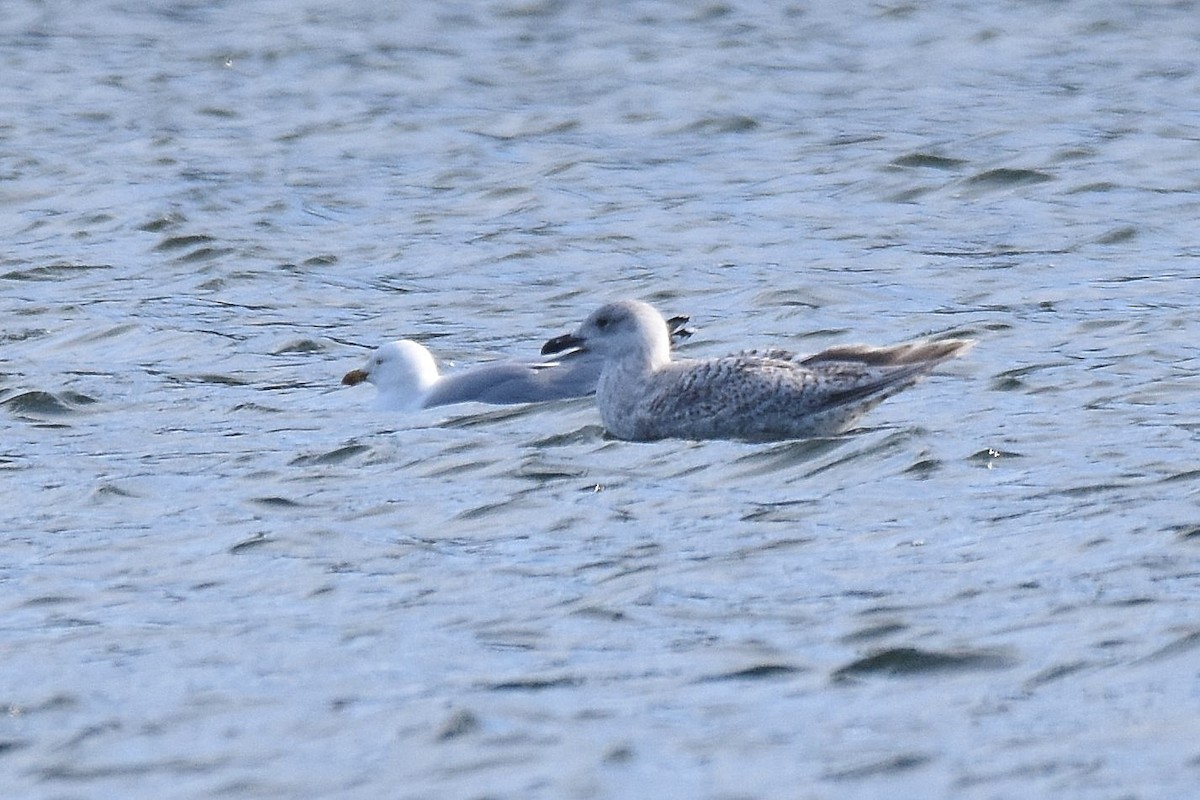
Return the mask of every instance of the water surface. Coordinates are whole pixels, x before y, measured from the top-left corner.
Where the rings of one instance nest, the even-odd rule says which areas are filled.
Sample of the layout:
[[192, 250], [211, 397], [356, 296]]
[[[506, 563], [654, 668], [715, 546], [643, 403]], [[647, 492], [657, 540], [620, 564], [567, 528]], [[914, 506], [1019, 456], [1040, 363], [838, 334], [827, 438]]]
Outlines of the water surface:
[[[1200, 781], [1200, 522], [1196, 406], [1200, 173], [1196, 3], [805, 4], [573, 3], [253, 3], [10, 4], [0, 25], [0, 235], [0, 415], [5, 559], [0, 560], [0, 793], [7, 797], [510, 797], [514, 798], [1183, 797]], [[694, 319], [689, 356], [771, 345], [801, 349], [952, 333], [980, 339], [971, 356], [878, 408], [847, 436], [814, 442], [629, 444], [606, 438], [589, 401], [509, 408], [461, 407], [405, 416], [372, 410], [370, 388], [340, 389], [337, 379], [385, 339], [418, 337], [448, 363], [528, 355], [612, 296], [635, 296]]]

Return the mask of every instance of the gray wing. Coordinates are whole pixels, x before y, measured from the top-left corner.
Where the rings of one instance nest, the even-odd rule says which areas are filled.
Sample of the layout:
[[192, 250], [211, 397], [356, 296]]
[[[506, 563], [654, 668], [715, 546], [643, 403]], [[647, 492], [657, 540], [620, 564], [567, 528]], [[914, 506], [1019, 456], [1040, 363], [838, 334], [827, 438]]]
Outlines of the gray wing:
[[589, 354], [578, 353], [558, 362], [502, 362], [489, 364], [444, 376], [430, 392], [423, 405], [429, 407], [468, 402], [479, 402], [493, 404], [512, 404], [542, 402], [581, 397], [594, 393], [602, 362]]
[[[469, 402], [496, 404], [518, 404], [578, 398], [594, 394], [604, 360], [588, 351], [574, 350], [561, 355], [555, 361], [533, 362], [506, 361], [491, 363], [443, 376], [423, 401], [424, 408]], [[669, 323], [673, 343], [693, 335], [685, 326], [688, 316], [672, 317]]]

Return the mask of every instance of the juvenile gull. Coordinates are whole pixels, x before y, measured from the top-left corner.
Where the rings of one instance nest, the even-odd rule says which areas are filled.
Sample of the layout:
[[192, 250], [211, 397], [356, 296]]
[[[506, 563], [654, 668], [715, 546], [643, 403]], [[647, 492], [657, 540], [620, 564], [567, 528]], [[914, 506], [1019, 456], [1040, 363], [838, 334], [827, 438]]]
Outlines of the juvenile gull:
[[607, 304], [591, 314], [576, 332], [552, 339], [541, 348], [544, 355], [573, 347], [602, 358], [603, 364], [597, 388], [597, 403], [604, 426], [617, 438], [642, 441], [666, 438], [771, 440], [831, 435], [842, 430], [878, 403], [918, 381], [943, 361], [962, 354], [974, 343], [970, 340], [952, 339], [879, 347], [856, 345], [835, 347], [804, 359], [784, 350], [749, 351], [717, 359], [672, 361], [666, 323], [657, 311], [647, 303], [625, 300]]
[[[407, 411], [466, 402], [505, 404], [541, 402], [582, 397], [594, 393], [604, 360], [596, 354], [563, 347], [567, 351], [557, 359], [531, 362], [497, 361], [442, 376], [432, 354], [426, 347], [412, 340], [398, 340], [383, 345], [373, 352], [363, 367], [346, 373], [341, 382], [349, 387], [364, 382], [372, 383], [378, 391], [376, 405], [382, 409]], [[692, 333], [684, 327], [688, 317], [673, 317], [668, 323], [672, 341], [689, 337]]]

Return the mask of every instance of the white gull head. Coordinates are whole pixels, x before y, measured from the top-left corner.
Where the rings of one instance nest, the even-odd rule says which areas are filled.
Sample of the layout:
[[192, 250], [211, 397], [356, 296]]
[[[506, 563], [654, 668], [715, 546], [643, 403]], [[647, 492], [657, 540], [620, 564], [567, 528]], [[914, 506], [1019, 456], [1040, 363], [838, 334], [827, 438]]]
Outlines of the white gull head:
[[373, 352], [364, 366], [346, 373], [342, 380], [343, 385], [353, 386], [365, 381], [374, 385], [379, 392], [377, 404], [381, 407], [400, 410], [413, 410], [422, 407], [429, 391], [439, 380], [438, 368], [430, 351], [419, 343], [409, 340], [398, 340], [383, 345]]

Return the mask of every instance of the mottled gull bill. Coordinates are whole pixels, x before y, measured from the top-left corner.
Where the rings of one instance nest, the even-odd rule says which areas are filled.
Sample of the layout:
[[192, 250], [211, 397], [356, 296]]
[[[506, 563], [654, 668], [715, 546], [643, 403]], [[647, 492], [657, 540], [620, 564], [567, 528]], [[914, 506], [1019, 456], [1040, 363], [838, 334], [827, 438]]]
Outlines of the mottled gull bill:
[[[496, 361], [442, 375], [433, 356], [424, 345], [405, 339], [387, 343], [375, 350], [364, 365], [345, 374], [341, 383], [351, 386], [368, 381], [377, 388], [376, 406], [384, 409], [405, 411], [468, 402], [495, 404], [512, 404], [542, 402], [583, 397], [594, 393], [604, 360], [595, 354], [565, 346], [561, 355], [553, 360], [529, 361]], [[692, 335], [685, 327], [687, 316], [668, 320], [672, 341]]]
[[607, 304], [591, 314], [574, 333], [552, 339], [541, 349], [544, 355], [570, 348], [598, 356], [602, 361], [596, 396], [602, 422], [613, 437], [644, 441], [664, 438], [770, 440], [826, 436], [840, 432], [877, 404], [917, 382], [942, 361], [961, 355], [974, 344], [972, 340], [950, 339], [877, 347], [854, 345], [835, 347], [804, 359], [784, 350], [750, 351], [708, 360], [672, 360], [666, 321], [653, 307], [640, 301], [624, 300]]

